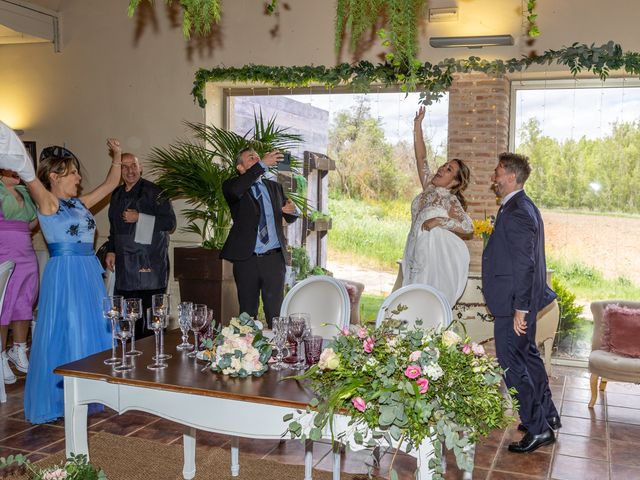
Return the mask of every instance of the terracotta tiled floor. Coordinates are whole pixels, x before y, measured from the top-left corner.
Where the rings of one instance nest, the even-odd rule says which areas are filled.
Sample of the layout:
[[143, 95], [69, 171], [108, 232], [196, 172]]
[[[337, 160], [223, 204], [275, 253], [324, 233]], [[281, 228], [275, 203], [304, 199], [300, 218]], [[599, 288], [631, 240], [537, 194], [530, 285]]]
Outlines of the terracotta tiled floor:
[[[520, 455], [509, 453], [506, 448], [507, 443], [521, 438], [514, 425], [504, 431], [495, 431], [477, 446], [473, 479], [488, 480], [548, 479], [565, 480], [629, 480], [640, 479], [640, 456], [637, 451], [640, 440], [640, 386], [622, 383], [610, 382], [593, 410], [587, 409], [587, 402], [590, 395], [588, 373], [582, 368], [555, 367], [554, 375], [550, 380], [556, 403], [561, 409], [563, 427], [554, 445], [542, 448], [531, 454]], [[50, 425], [31, 426], [24, 421], [23, 404], [24, 376], [15, 385], [7, 385], [8, 402], [0, 405], [0, 456], [22, 452], [37, 460], [64, 449], [64, 433], [62, 420]], [[180, 444], [182, 428], [177, 424], [143, 413], [129, 413], [119, 416], [110, 410], [90, 418], [90, 430], [143, 438], [167, 444]], [[243, 439], [241, 443], [241, 455], [252, 455], [290, 464], [303, 464], [303, 446], [297, 441], [256, 441]], [[345, 472], [358, 473], [366, 471], [364, 454], [351, 452], [343, 455], [341, 466]], [[220, 447], [229, 448], [229, 437], [205, 432], [198, 432], [198, 446], [202, 448]], [[329, 444], [317, 443], [314, 447], [315, 468], [330, 471], [332, 466]], [[398, 454], [393, 462], [401, 479], [411, 479], [417, 462], [412, 457]], [[393, 455], [389, 452], [382, 457], [379, 474], [386, 477]], [[461, 474], [450, 457], [446, 479], [461, 479]]]

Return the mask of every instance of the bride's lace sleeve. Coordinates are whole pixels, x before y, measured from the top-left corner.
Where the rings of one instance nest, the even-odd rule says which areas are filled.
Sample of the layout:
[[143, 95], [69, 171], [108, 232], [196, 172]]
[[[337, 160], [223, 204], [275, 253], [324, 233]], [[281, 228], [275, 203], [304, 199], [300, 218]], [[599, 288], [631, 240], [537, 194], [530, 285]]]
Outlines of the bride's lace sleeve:
[[459, 234], [469, 234], [473, 232], [473, 224], [471, 219], [462, 207], [458, 199], [453, 195], [448, 195], [448, 197], [443, 197], [441, 200], [443, 204], [446, 208], [448, 213], [448, 218], [444, 218], [441, 227]]

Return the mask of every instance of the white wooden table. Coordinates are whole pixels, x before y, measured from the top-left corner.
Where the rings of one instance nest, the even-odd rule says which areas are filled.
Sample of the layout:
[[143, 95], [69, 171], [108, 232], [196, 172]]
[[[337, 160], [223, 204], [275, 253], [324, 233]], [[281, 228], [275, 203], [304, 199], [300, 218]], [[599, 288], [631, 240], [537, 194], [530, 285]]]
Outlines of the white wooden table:
[[[178, 333], [172, 332], [166, 335], [166, 352], [171, 352], [173, 358], [168, 360], [169, 368], [154, 372], [145, 368], [151, 362], [153, 337], [137, 342], [137, 347], [146, 353], [134, 359], [135, 369], [122, 375], [113, 371], [101, 362], [110, 355], [110, 350], [58, 368], [55, 372], [64, 376], [65, 404], [65, 430], [66, 454], [89, 454], [87, 435], [87, 412], [89, 403], [101, 403], [122, 414], [130, 410], [143, 411], [185, 425], [183, 478], [192, 479], [195, 475], [196, 429], [232, 436], [231, 461], [231, 472], [234, 477], [240, 473], [238, 438], [243, 437], [255, 439], [281, 439], [288, 425], [282, 420], [285, 415], [305, 408], [312, 393], [297, 382], [291, 380], [279, 381], [291, 373], [270, 371], [260, 378], [235, 379], [211, 372], [201, 373], [202, 364], [175, 350], [174, 346], [179, 342]], [[412, 453], [417, 457], [418, 466], [417, 479], [424, 480], [431, 478], [427, 465], [434, 450], [426, 443]], [[312, 479], [312, 443], [307, 441], [305, 457], [305, 480]], [[337, 448], [334, 454], [333, 479], [340, 480], [340, 456]], [[326, 437], [331, 435], [327, 428]], [[347, 422], [337, 421], [343, 425]]]

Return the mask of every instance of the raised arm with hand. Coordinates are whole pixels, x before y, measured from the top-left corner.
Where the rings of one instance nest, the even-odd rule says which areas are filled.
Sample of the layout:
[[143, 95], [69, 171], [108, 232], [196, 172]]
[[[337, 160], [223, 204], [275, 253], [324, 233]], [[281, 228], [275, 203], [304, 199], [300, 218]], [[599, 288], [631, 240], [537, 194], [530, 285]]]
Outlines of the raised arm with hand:
[[109, 151], [109, 155], [111, 158], [111, 166], [104, 181], [100, 185], [90, 192], [80, 197], [80, 199], [87, 208], [90, 208], [100, 201], [114, 190], [119, 185], [121, 177], [121, 157], [122, 151], [119, 140], [113, 138], [107, 139], [107, 144]]
[[430, 176], [430, 172], [426, 156], [426, 146], [424, 140], [422, 128], [422, 124], [425, 114], [425, 107], [421, 105], [414, 118], [414, 149], [418, 174], [422, 187], [424, 188], [428, 181]]

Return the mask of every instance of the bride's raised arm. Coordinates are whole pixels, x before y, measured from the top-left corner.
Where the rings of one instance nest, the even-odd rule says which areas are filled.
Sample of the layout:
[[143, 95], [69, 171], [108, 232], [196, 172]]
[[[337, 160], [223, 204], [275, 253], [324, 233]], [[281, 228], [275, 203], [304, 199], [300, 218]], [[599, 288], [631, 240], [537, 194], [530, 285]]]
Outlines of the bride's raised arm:
[[414, 149], [418, 174], [423, 190], [429, 179], [431, 174], [426, 157], [426, 146], [424, 140], [422, 128], [422, 124], [425, 114], [425, 107], [421, 105], [414, 118]]

